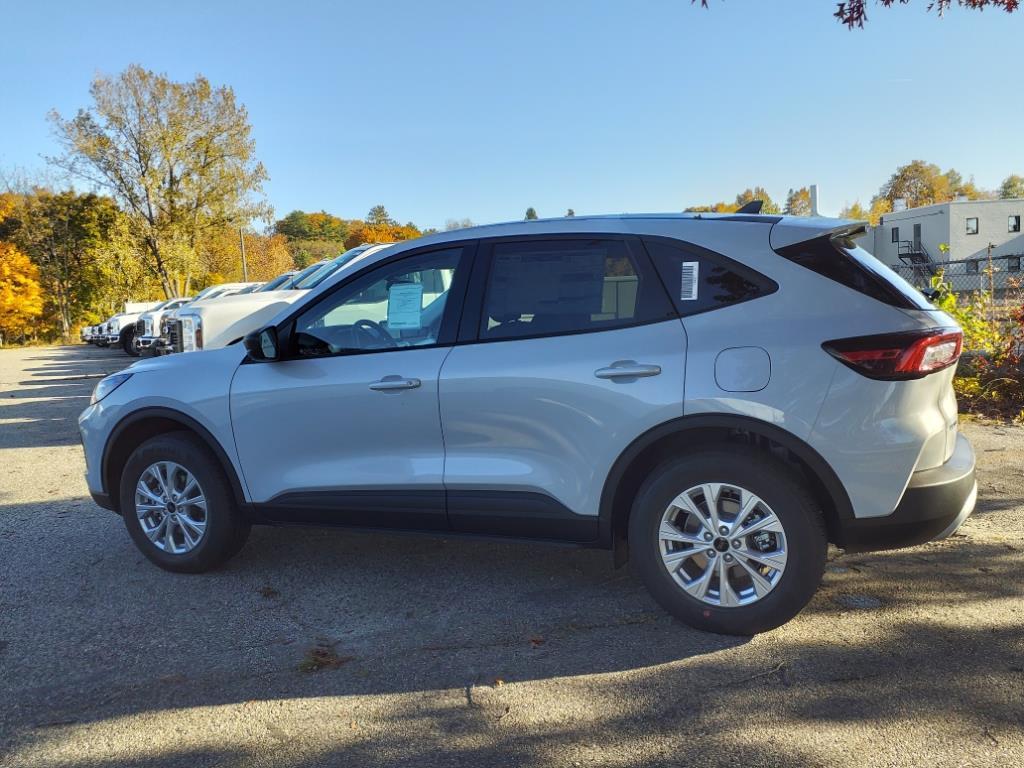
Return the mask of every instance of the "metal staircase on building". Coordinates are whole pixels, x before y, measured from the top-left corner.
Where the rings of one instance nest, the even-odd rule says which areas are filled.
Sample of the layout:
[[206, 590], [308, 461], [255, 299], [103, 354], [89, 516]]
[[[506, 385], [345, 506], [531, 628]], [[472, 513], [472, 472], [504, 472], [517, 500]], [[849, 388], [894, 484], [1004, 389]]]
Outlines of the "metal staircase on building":
[[921, 241], [906, 240], [897, 242], [897, 251], [900, 261], [908, 267], [912, 275], [912, 282], [917, 285], [929, 283], [931, 277], [937, 273], [938, 268], [935, 262]]

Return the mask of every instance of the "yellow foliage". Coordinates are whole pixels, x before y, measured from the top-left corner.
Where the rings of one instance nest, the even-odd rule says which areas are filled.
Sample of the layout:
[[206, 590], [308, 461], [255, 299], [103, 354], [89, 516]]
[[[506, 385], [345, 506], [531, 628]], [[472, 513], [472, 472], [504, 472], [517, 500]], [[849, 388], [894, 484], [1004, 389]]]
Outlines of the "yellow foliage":
[[892, 211], [892, 204], [888, 199], [881, 197], [876, 197], [872, 202], [868, 215], [869, 223], [873, 226], [878, 226], [883, 215]]
[[10, 243], [0, 242], [0, 332], [11, 334], [23, 332], [30, 321], [42, 313], [43, 303], [39, 282], [39, 274], [37, 269], [27, 256]]
[[[206, 236], [201, 248], [206, 275], [194, 282], [198, 284], [214, 284], [219, 281], [242, 281], [241, 247], [238, 230], [232, 227], [218, 229]], [[295, 267], [287, 242], [287, 238], [282, 235], [266, 236], [245, 232], [244, 237], [249, 281], [267, 281]]]
[[360, 221], [354, 221], [351, 225], [348, 236], [344, 242], [345, 248], [352, 248], [365, 243], [383, 243], [403, 241], [419, 237], [421, 233], [418, 228], [410, 224], [405, 225], [391, 224], [376, 224]]
[[7, 192], [3, 193], [0, 193], [0, 221], [2, 221], [13, 213], [17, 204], [17, 197], [12, 193]]

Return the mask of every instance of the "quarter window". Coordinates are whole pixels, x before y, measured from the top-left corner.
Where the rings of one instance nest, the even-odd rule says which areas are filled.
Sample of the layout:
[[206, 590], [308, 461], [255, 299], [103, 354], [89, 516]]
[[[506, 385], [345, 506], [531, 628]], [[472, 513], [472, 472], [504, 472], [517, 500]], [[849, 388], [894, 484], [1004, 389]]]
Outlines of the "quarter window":
[[979, 221], [977, 217], [970, 217], [966, 219], [966, 234], [970, 235], [974, 235], [978, 234], [979, 230]]
[[724, 258], [710, 255], [704, 252], [660, 240], [645, 240], [645, 246], [680, 315], [689, 315], [746, 301], [773, 292], [777, 286], [769, 279], [747, 268], [734, 264], [726, 265]]
[[593, 239], [507, 242], [494, 244], [479, 333], [481, 339], [508, 339], [614, 329], [667, 318], [674, 316], [663, 290], [642, 263], [640, 255], [632, 252], [624, 241]]
[[462, 253], [462, 248], [458, 247], [412, 257], [384, 265], [343, 285], [329, 298], [316, 305], [298, 318], [295, 330], [295, 353], [302, 357], [435, 345], [439, 343], [446, 302]]
[[1008, 217], [1008, 232], [1013, 233], [1019, 233], [1021, 230], [1021, 215], [1013, 215]]

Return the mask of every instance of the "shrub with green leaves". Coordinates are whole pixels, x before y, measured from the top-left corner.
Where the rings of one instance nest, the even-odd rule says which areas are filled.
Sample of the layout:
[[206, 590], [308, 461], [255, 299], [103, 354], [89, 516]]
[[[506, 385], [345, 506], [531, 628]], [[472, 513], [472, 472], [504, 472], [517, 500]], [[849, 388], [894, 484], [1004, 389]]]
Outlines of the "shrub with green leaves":
[[941, 271], [931, 281], [933, 303], [956, 320], [963, 330], [965, 355], [957, 371], [954, 387], [961, 409], [981, 415], [1024, 421], [1024, 293], [1019, 286], [1012, 288], [1008, 303], [1005, 299], [999, 307], [991, 290], [983, 289], [966, 295], [954, 293]]

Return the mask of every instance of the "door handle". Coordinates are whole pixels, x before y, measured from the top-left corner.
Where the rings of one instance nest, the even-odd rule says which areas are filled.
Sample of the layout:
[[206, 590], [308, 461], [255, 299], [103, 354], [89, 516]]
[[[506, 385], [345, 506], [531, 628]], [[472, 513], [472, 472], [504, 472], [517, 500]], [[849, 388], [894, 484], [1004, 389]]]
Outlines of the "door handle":
[[421, 386], [421, 380], [417, 378], [404, 378], [396, 375], [384, 376], [381, 380], [369, 384], [370, 389], [376, 391], [393, 391], [413, 389]]
[[606, 367], [597, 369], [593, 374], [597, 377], [603, 379], [619, 379], [658, 376], [662, 371], [659, 365], [639, 364], [632, 360], [617, 361]]

